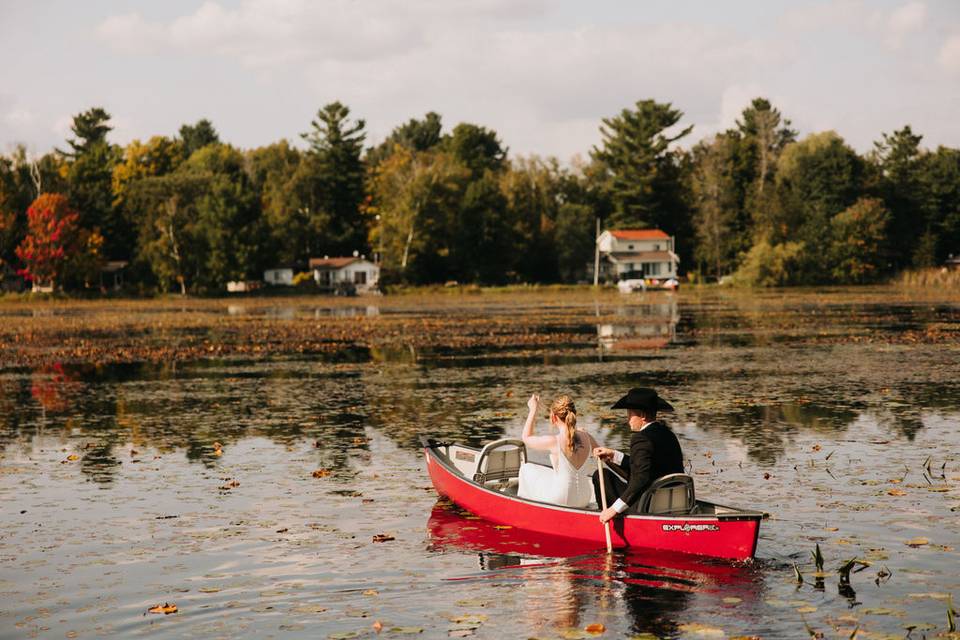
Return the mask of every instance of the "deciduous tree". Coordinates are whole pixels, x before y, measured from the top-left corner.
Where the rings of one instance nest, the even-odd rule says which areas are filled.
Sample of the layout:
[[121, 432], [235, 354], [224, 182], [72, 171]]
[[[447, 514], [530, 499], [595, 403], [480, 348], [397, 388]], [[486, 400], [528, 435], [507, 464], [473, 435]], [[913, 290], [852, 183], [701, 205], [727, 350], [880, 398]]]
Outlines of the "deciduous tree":
[[883, 273], [890, 215], [883, 202], [878, 199], [862, 198], [831, 219], [831, 240], [828, 256], [834, 278], [841, 283], [862, 283], [874, 280]]
[[23, 264], [22, 276], [34, 283], [35, 288], [49, 286], [56, 288], [62, 281], [65, 274], [65, 268], [84, 248], [84, 238], [80, 232], [78, 212], [69, 205], [66, 197], [60, 194], [42, 194], [32, 203], [27, 212], [28, 232], [16, 250], [16, 254]]
[[712, 276], [719, 277], [736, 270], [738, 253], [745, 250], [744, 231], [738, 224], [741, 220], [740, 209], [741, 200], [735, 173], [739, 136], [734, 132], [717, 135], [711, 140], [702, 142], [693, 149], [692, 158], [691, 194], [694, 211], [693, 221], [697, 243], [695, 257]]

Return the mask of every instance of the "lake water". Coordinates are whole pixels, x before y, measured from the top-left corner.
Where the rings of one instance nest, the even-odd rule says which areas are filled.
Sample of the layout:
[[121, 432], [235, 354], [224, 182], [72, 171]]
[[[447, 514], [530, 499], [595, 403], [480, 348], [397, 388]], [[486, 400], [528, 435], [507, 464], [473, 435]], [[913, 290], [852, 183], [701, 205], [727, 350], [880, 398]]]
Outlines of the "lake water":
[[[333, 353], [139, 364], [49, 363], [30, 368], [10, 363], [0, 371], [0, 637], [120, 637], [439, 638], [807, 637], [814, 631], [829, 637], [933, 637], [946, 631], [949, 598], [960, 596], [960, 301], [946, 294], [835, 290], [756, 295], [684, 292], [628, 296], [563, 293], [350, 301], [232, 302], [210, 312], [255, 322], [384, 322], [428, 318], [438, 337], [411, 334], [379, 345], [362, 344]], [[630, 437], [622, 413], [607, 409], [629, 386], [654, 386], [679, 409], [668, 420], [680, 438], [701, 498], [771, 513], [762, 525], [756, 561], [736, 564], [634, 550], [607, 556], [602, 549], [577, 549], [478, 520], [439, 499], [431, 487], [417, 439], [422, 433], [474, 443], [520, 432], [529, 393], [573, 395], [584, 427], [609, 446], [622, 447]], [[492, 345], [445, 344], [444, 330], [478, 318], [508, 326]], [[854, 557], [864, 561], [843, 585], [836, 568]], [[824, 558], [824, 573], [817, 578], [812, 553], [818, 543]], [[149, 607], [175, 602], [177, 614], [151, 614]], [[4, 309], [5, 323], [37, 310]], [[597, 623], [606, 628], [599, 636], [584, 630]]]

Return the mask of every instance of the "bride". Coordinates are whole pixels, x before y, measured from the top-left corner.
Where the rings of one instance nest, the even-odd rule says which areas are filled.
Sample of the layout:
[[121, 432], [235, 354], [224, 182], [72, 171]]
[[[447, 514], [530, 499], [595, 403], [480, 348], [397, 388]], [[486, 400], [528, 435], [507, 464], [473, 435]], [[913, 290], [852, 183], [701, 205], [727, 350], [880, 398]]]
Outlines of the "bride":
[[569, 396], [564, 395], [557, 397], [550, 409], [550, 424], [558, 430], [557, 435], [534, 435], [534, 425], [540, 404], [540, 397], [534, 393], [528, 401], [529, 414], [524, 425], [521, 437], [526, 446], [531, 449], [549, 452], [552, 468], [530, 462], [523, 464], [520, 469], [518, 493], [519, 497], [565, 506], [584, 508], [593, 501], [594, 492], [591, 475], [597, 470], [596, 461], [590, 454], [597, 445], [591, 434], [576, 428], [577, 417], [575, 405]]

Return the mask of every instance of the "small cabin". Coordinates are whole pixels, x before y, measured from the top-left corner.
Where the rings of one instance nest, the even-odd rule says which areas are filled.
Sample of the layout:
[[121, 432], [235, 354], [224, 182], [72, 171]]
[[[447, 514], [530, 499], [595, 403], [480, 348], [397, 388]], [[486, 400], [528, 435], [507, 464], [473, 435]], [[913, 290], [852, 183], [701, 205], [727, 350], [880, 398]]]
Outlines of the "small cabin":
[[263, 278], [264, 282], [269, 286], [292, 286], [294, 277], [294, 269], [289, 267], [280, 267], [265, 270]]
[[342, 293], [353, 291], [360, 293], [375, 292], [378, 288], [380, 267], [363, 256], [341, 257], [327, 257], [321, 258], [312, 258], [309, 262], [309, 267], [313, 272], [316, 283], [322, 289]]

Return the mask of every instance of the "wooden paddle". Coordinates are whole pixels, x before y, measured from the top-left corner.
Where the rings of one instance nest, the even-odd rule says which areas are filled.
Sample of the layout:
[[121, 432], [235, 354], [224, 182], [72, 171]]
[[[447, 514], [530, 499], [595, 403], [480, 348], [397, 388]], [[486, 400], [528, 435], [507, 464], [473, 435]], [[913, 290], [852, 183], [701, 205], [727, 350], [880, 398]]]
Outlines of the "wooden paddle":
[[[600, 488], [602, 508], [605, 512], [607, 508], [607, 502], [605, 488], [604, 464], [601, 458], [597, 456], [598, 469], [600, 476]], [[607, 550], [608, 554], [612, 553], [612, 546], [610, 530], [610, 521], [604, 522]]]

